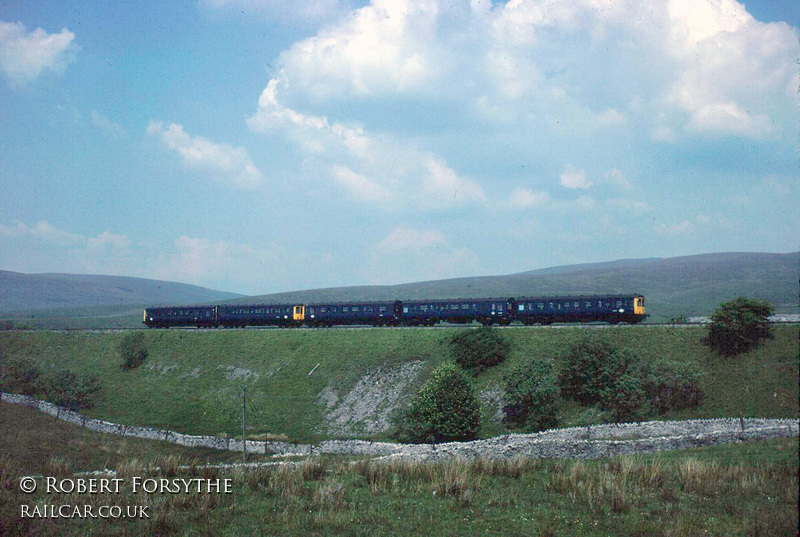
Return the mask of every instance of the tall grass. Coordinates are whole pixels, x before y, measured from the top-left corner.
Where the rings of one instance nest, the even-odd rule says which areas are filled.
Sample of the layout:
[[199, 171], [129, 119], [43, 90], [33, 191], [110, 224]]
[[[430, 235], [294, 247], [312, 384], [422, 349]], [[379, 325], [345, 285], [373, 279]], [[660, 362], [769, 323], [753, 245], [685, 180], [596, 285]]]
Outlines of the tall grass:
[[[95, 497], [23, 495], [16, 489], [20, 470], [9, 457], [0, 457], [0, 487], [11, 488], [0, 495], [0, 526], [6, 534], [108, 535], [137, 534], [170, 535], [264, 534], [283, 535], [408, 535], [412, 534], [451, 535], [517, 534], [522, 535], [645, 535], [668, 536], [714, 534], [737, 535], [793, 535], [797, 527], [797, 439], [781, 439], [754, 445], [697, 449], [687, 456], [631, 456], [595, 461], [537, 461], [519, 458], [507, 460], [454, 460], [436, 463], [405, 460], [380, 461], [313, 458], [306, 462], [276, 464], [219, 475], [234, 479], [234, 494], [132, 494], [126, 485], [122, 495], [99, 494]], [[81, 521], [28, 521], [16, 528], [19, 503], [47, 501], [64, 503], [89, 502], [93, 505], [148, 504], [151, 518], [145, 520]], [[158, 457], [148, 464], [134, 458], [119, 465], [120, 476], [141, 475], [192, 477], [204, 471], [190, 460], [174, 457], [167, 463]], [[52, 466], [65, 468], [71, 461], [61, 460]]]

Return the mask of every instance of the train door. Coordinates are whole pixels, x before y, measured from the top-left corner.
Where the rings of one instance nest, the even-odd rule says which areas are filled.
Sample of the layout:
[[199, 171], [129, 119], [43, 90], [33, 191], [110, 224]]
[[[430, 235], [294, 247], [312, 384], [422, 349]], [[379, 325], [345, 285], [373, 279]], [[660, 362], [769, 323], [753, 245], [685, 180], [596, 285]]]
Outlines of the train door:
[[305, 306], [303, 305], [295, 305], [293, 309], [293, 320], [298, 321], [303, 321], [305, 318]]

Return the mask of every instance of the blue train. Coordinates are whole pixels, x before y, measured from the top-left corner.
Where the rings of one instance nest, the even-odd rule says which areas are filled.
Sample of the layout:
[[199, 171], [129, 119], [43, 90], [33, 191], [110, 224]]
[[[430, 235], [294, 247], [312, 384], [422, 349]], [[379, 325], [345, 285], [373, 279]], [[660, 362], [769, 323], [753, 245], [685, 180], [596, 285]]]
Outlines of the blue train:
[[265, 326], [295, 327], [299, 326], [328, 327], [336, 325], [411, 326], [431, 326], [441, 322], [465, 324], [476, 321], [485, 325], [499, 324], [506, 325], [516, 321], [526, 325], [602, 321], [614, 324], [621, 322], [638, 323], [646, 318], [644, 296], [639, 294], [617, 294], [550, 297], [490, 298], [452, 299], [294, 304], [272, 304], [160, 307], [144, 309], [143, 323], [152, 328], [163, 328], [189, 326], [201, 328]]

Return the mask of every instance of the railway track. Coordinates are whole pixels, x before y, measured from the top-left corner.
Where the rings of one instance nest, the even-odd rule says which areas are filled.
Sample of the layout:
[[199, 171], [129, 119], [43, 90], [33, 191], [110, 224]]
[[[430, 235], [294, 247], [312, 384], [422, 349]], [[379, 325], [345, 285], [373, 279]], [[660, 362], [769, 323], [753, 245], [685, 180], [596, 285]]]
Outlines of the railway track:
[[[133, 328], [59, 329], [22, 329], [0, 330], [0, 333], [28, 333], [35, 332], [58, 333], [93, 333], [98, 334], [124, 332], [141, 330], [157, 332], [162, 330], [188, 332], [216, 332], [221, 331], [230, 332], [253, 331], [328, 331], [351, 330], [426, 330], [461, 329], [479, 328], [481, 324], [450, 324], [442, 323], [432, 326], [405, 326], [377, 327], [369, 325], [341, 325], [329, 327], [291, 327], [259, 326], [215, 328], [180, 327], [162, 328]], [[660, 323], [642, 323], [630, 324], [622, 323], [614, 325], [603, 323], [554, 323], [550, 325], [528, 325], [516, 324], [503, 326], [495, 325], [498, 330], [518, 329], [522, 328], [534, 330], [553, 330], [580, 327], [594, 329], [612, 329], [659, 328], [689, 328], [706, 326], [706, 323], [686, 323], [682, 324]], [[800, 325], [799, 321], [777, 321], [769, 324], [778, 325]]]

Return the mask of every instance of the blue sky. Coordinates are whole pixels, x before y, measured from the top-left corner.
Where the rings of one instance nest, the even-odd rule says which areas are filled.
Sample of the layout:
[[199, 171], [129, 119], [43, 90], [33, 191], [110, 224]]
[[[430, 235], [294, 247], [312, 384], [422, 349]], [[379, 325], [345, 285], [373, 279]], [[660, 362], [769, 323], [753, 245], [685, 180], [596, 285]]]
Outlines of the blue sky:
[[58, 2], [0, 2], [0, 270], [112, 274], [172, 280], [248, 294], [344, 285], [385, 284], [476, 275], [505, 274], [564, 264], [729, 251], [789, 252], [798, 250], [800, 106], [798, 73], [800, 9], [795, 1], [738, 3], [732, 0], [508, 1], [375, 0], [371, 2], [280, 0], [201, 0], [197, 2]]

